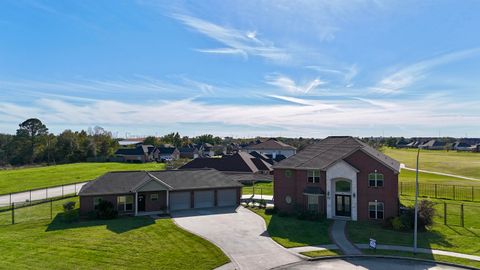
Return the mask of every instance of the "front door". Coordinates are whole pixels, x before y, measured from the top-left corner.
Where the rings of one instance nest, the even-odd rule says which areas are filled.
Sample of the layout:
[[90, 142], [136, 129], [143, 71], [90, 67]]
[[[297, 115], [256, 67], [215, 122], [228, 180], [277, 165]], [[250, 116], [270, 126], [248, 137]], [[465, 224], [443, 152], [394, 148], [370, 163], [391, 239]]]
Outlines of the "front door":
[[335, 212], [336, 216], [343, 216], [350, 217], [351, 215], [351, 196], [349, 195], [335, 195], [336, 202], [335, 204], [336, 210]]
[[140, 195], [139, 193], [137, 202], [138, 204], [138, 211], [140, 212], [145, 211], [145, 195], [141, 194]]

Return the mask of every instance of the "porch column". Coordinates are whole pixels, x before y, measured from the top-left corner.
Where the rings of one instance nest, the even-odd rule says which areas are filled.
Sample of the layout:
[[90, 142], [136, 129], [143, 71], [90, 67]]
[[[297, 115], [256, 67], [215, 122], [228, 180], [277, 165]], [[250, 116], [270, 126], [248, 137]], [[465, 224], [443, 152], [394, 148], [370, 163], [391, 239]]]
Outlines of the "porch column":
[[134, 201], [135, 207], [135, 216], [137, 216], [138, 212], [138, 192], [135, 192], [135, 203]]
[[169, 212], [169, 190], [166, 190], [166, 211]]

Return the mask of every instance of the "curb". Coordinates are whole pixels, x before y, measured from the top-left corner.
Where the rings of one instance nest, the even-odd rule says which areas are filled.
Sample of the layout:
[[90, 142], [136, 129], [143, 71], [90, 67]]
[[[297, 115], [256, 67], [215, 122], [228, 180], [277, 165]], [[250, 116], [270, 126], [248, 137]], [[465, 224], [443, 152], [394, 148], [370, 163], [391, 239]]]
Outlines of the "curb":
[[480, 270], [480, 268], [477, 268], [448, 262], [440, 261], [436, 261], [425, 259], [406, 257], [401, 256], [381, 255], [340, 255], [338, 256], [326, 256], [313, 258], [309, 258], [308, 261], [317, 261], [333, 259], [337, 259], [360, 258], [371, 258], [392, 259], [407, 260], [414, 261], [425, 262], [444, 265], [456, 267], [466, 269]]

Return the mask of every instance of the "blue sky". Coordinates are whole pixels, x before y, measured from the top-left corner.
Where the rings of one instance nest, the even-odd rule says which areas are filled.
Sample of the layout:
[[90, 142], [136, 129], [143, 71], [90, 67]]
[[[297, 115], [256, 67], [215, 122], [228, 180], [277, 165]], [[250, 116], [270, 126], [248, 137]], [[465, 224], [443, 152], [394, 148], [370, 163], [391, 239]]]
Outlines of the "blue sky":
[[193, 1], [15, 1], [0, 2], [0, 132], [13, 133], [23, 120], [30, 117], [40, 118], [55, 134], [67, 128], [77, 130], [99, 125], [112, 131], [119, 136], [161, 135], [174, 130], [191, 136], [207, 133], [223, 136], [245, 137], [252, 136], [288, 136], [321, 137], [332, 135], [377, 136], [435, 136], [480, 137], [480, 18], [480, 1]]

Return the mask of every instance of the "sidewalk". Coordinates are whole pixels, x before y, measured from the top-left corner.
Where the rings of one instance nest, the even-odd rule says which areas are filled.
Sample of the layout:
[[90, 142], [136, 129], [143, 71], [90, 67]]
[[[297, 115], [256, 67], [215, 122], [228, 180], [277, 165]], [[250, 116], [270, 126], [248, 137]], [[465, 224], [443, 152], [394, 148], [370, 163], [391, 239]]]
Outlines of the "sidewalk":
[[335, 220], [331, 228], [330, 235], [331, 239], [339, 248], [345, 255], [362, 255], [361, 251], [348, 240], [345, 234], [346, 221], [344, 220]]

